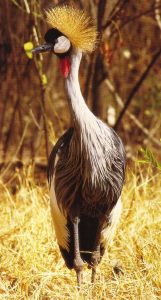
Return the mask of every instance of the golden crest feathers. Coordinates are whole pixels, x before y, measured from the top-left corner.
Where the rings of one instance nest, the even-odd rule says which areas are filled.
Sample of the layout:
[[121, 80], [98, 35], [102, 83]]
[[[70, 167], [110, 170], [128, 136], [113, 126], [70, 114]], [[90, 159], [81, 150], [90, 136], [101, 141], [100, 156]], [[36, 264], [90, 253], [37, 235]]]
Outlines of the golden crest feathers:
[[58, 30], [68, 38], [73, 46], [80, 49], [84, 52], [91, 52], [95, 49], [97, 38], [97, 32], [96, 27], [90, 17], [86, 15], [84, 11], [77, 8], [72, 7], [72, 6], [63, 5], [61, 6], [57, 6], [54, 8], [47, 11], [46, 10], [47, 23], [51, 25], [54, 28]]

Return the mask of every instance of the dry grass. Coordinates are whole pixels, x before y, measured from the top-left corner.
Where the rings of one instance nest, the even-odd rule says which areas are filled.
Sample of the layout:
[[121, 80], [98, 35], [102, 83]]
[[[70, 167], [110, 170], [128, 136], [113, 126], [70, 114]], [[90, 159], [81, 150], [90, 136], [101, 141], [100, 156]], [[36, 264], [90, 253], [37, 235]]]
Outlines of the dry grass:
[[[0, 206], [1, 213], [0, 224], [0, 272], [1, 276], [0, 281], [0, 299], [41, 299], [45, 300], [50, 299], [58, 300], [69, 299], [118, 299], [142, 299], [146, 300], [161, 299], [161, 262], [160, 257], [161, 234], [159, 231], [161, 216], [160, 211], [161, 197], [160, 174], [153, 175], [150, 169], [144, 173], [138, 167], [134, 167], [134, 171], [128, 171], [125, 188], [123, 194], [124, 210], [119, 228], [113, 245], [106, 254], [98, 268], [97, 281], [93, 287], [90, 283], [90, 270], [84, 270], [84, 283], [79, 294], [76, 287], [76, 277], [74, 271], [70, 271], [65, 267], [60, 255], [52, 230], [47, 186], [42, 187], [35, 184], [29, 168], [26, 174], [15, 173], [17, 184], [17, 191], [13, 196], [8, 187], [12, 185], [11, 182], [4, 186], [1, 181], [0, 186], [1, 201]], [[119, 260], [124, 273], [118, 276], [112, 273], [112, 265], [115, 259]]]

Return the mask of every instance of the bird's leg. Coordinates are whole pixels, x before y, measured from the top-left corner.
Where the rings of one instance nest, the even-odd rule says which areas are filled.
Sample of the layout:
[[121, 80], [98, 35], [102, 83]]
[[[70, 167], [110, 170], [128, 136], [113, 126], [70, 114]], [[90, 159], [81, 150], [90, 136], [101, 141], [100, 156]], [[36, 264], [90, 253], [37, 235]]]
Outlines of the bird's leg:
[[77, 276], [77, 280], [78, 288], [80, 287], [82, 277], [81, 279], [81, 274], [83, 267], [84, 263], [80, 255], [79, 242], [79, 234], [78, 227], [79, 221], [80, 221], [78, 217], [74, 217], [72, 223], [73, 221], [74, 233], [74, 268], [76, 272]]
[[92, 273], [91, 282], [94, 283], [96, 274], [96, 268], [100, 261], [100, 244], [98, 244], [92, 254], [92, 260], [91, 258], [92, 262]]
[[96, 268], [99, 263], [101, 258], [100, 255], [100, 251], [101, 235], [102, 228], [104, 221], [104, 219], [102, 219], [99, 224], [97, 229], [95, 241], [92, 254], [91, 259], [92, 271], [91, 282], [94, 283], [96, 274]]

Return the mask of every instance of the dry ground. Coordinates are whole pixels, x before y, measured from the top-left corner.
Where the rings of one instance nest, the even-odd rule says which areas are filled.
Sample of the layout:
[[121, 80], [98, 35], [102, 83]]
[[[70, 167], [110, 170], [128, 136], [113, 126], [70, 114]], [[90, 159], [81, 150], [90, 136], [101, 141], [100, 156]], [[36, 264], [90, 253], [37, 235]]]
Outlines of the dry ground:
[[[40, 299], [44, 300], [51, 299], [57, 300], [78, 299], [97, 299], [101, 300], [106, 299], [115, 299], [119, 300], [123, 299], [148, 300], [161, 299], [161, 261], [160, 257], [161, 239], [161, 196], [160, 173], [154, 175], [151, 170], [147, 168], [144, 172], [138, 166], [134, 166], [133, 170], [128, 170], [123, 195], [124, 210], [122, 216], [113, 245], [106, 253], [98, 269], [97, 280], [93, 287], [90, 283], [90, 270], [85, 269], [84, 274], [84, 282], [80, 294], [77, 290], [76, 285], [76, 277], [74, 271], [70, 271], [65, 267], [57, 246], [51, 224], [48, 192], [47, 185], [41, 186], [36, 185], [33, 179], [32, 172], [32, 168], [25, 171], [21, 174], [17, 171], [12, 179], [6, 184], [0, 183], [0, 193], [1, 197], [0, 206], [0, 293], [0, 299], [35, 299]], [[112, 271], [112, 266], [117, 258], [123, 269], [123, 274], [119, 275], [115, 275]], [[17, 191], [13, 196], [9, 188], [11, 187], [16, 177]]]

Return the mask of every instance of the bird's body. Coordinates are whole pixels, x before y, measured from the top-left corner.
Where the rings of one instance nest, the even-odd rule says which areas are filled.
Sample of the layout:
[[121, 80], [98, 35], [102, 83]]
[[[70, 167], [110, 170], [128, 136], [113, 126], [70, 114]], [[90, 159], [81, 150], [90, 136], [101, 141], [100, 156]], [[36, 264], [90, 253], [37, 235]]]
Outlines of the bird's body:
[[[101, 242], [100, 247], [103, 254], [107, 240], [110, 239], [109, 226], [112, 231], [119, 215], [121, 204], [117, 202], [120, 196], [123, 184], [125, 164], [125, 155], [122, 143], [115, 131], [93, 115], [85, 103], [79, 87], [78, 76], [79, 65], [82, 54], [78, 51], [72, 55], [71, 64], [73, 67], [70, 75], [66, 80], [66, 85], [70, 110], [73, 120], [73, 128], [69, 129], [54, 147], [49, 160], [49, 178], [51, 190], [51, 199], [52, 211], [57, 239], [63, 256], [68, 267], [72, 268], [74, 259], [73, 232], [71, 218], [78, 214], [80, 219], [79, 228], [79, 233], [81, 257], [90, 265], [92, 265], [91, 256], [99, 230]], [[57, 213], [58, 208], [63, 220], [61, 225], [59, 218], [54, 217]], [[115, 220], [111, 219], [116, 209], [118, 216], [115, 216]], [[59, 229], [60, 225], [62, 227], [61, 232]]]
[[[55, 53], [60, 57], [64, 75], [69, 107], [72, 119], [72, 126], [58, 141], [54, 147], [49, 158], [48, 175], [50, 190], [51, 204], [51, 208], [57, 241], [66, 264], [70, 268], [74, 268], [77, 273], [78, 284], [80, 284], [80, 274], [85, 261], [93, 270], [93, 278], [94, 280], [95, 268], [112, 238], [118, 222], [121, 210], [121, 201], [120, 197], [124, 181], [125, 165], [125, 151], [121, 140], [113, 129], [109, 127], [94, 115], [87, 106], [83, 98], [80, 88], [78, 76], [80, 63], [82, 56], [81, 43], [83, 50], [92, 50], [96, 36], [95, 29], [81, 11], [68, 7], [59, 7], [47, 13], [48, 21], [56, 29], [50, 29], [45, 36], [48, 44], [45, 44], [45, 49], [54, 49]], [[35, 50], [44, 53], [44, 45]], [[71, 17], [74, 30], [69, 25]], [[64, 26], [63, 22], [64, 18], [68, 26]], [[68, 36], [72, 42], [71, 47]], [[77, 29], [82, 32], [78, 32], [76, 37]], [[64, 35], [59, 30], [63, 30]], [[61, 11], [63, 16], [61, 20]]]
[[[81, 154], [70, 162], [71, 156], [70, 147], [74, 142], [79, 148], [78, 137], [75, 142], [74, 129], [70, 128], [65, 134], [63, 139], [58, 140], [59, 148], [55, 147], [53, 149], [50, 156], [48, 170], [50, 184], [51, 209], [57, 240], [63, 257], [68, 268], [73, 268], [74, 256], [74, 240], [71, 216], [78, 214], [80, 219], [79, 228], [79, 235], [81, 256], [84, 262], [85, 260], [91, 267], [92, 263], [91, 258], [97, 236], [97, 232], [99, 229], [101, 235], [100, 254], [102, 256], [106, 247], [111, 242], [115, 230], [118, 223], [121, 211], [121, 200], [120, 195], [122, 186], [120, 186], [117, 195], [105, 176], [109, 190], [105, 192], [102, 188], [102, 186], [97, 185], [97, 189], [92, 183], [92, 178], [85, 183], [83, 173], [77, 164], [82, 163], [82, 170], [86, 168], [86, 167], [82, 160]], [[88, 170], [88, 174], [89, 178], [93, 176], [92, 171]], [[101, 231], [99, 227], [101, 221]]]

